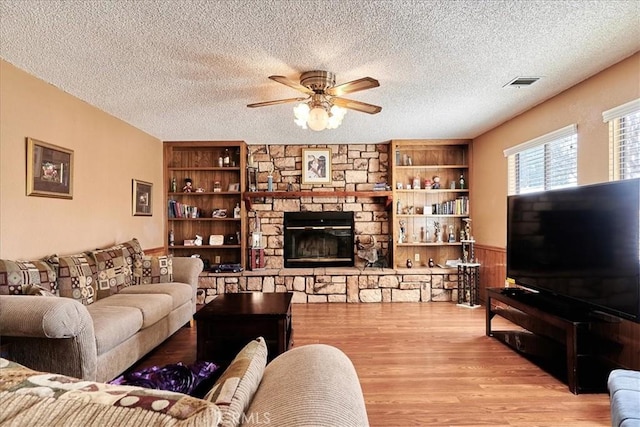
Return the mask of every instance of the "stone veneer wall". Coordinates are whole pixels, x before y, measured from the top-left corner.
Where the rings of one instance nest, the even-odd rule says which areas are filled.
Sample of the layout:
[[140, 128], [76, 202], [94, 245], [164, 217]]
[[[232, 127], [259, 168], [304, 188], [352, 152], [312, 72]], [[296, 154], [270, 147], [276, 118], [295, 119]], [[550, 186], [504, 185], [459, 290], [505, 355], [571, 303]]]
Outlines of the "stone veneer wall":
[[[293, 199], [268, 198], [252, 200], [252, 210], [249, 214], [250, 232], [259, 221], [265, 251], [266, 269], [261, 271], [246, 271], [240, 274], [219, 274], [205, 273], [199, 278], [198, 303], [207, 302], [217, 294], [250, 291], [275, 292], [294, 292], [294, 302], [344, 302], [457, 301], [457, 275], [442, 269], [396, 269], [364, 268], [364, 261], [356, 258], [356, 268], [317, 268], [297, 269], [283, 268], [283, 224], [284, 212], [314, 211], [354, 211], [356, 236], [375, 236], [379, 248], [386, 254], [389, 249], [389, 213], [384, 209], [385, 198], [338, 196], [334, 197], [304, 197]], [[335, 145], [252, 145], [247, 148], [258, 166], [258, 191], [266, 191], [269, 172], [273, 168], [273, 191], [286, 191], [290, 181], [294, 191], [371, 191], [376, 182], [388, 182], [389, 144], [341, 144]], [[331, 148], [332, 184], [301, 185], [302, 153], [303, 148]]]
[[[371, 191], [376, 182], [388, 182], [388, 144], [363, 144], [353, 145], [342, 144], [338, 145], [268, 145], [254, 145], [247, 147], [258, 166], [258, 191], [266, 191], [269, 171], [273, 166], [273, 191], [286, 191], [290, 181], [294, 191]], [[317, 211], [354, 211], [356, 237], [359, 235], [374, 236], [385, 253], [388, 249], [389, 223], [388, 213], [384, 208], [384, 198], [359, 198], [351, 197], [304, 197], [297, 199], [280, 199], [276, 198], [256, 199], [252, 200], [252, 208], [259, 222], [262, 233], [267, 268], [282, 268], [284, 263], [283, 258], [283, 224], [284, 212]], [[332, 152], [331, 166], [332, 184], [301, 184], [302, 160], [302, 152], [303, 148], [331, 148]], [[249, 216], [250, 232], [256, 225], [251, 212]]]
[[335, 268], [270, 269], [259, 271], [248, 271], [238, 274], [224, 274], [204, 273], [199, 279], [198, 304], [206, 303], [218, 294], [250, 291], [265, 292], [293, 292], [293, 303], [339, 302], [357, 303], [378, 302], [408, 302], [457, 301], [457, 271], [437, 268], [430, 269], [426, 268], [412, 269], [367, 268], [363, 270], [356, 268]]

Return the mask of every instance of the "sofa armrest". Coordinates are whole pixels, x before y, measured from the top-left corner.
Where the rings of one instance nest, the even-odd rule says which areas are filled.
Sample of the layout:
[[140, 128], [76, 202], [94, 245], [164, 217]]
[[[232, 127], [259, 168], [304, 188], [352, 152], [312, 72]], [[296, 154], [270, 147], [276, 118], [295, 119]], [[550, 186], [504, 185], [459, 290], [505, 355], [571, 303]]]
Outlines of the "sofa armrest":
[[363, 427], [369, 425], [363, 394], [355, 368], [348, 357], [340, 350], [334, 347], [322, 344], [314, 344], [295, 348], [280, 355], [267, 365], [260, 385], [244, 415], [239, 418], [243, 423], [243, 427], [269, 424], [281, 427], [310, 426], [344, 426]]
[[36, 370], [60, 373], [86, 379], [94, 379], [96, 374], [97, 354], [93, 321], [86, 307], [73, 299], [57, 297], [15, 296], [1, 295], [0, 300], [0, 334], [2, 341], [10, 343], [8, 352], [10, 359]]
[[196, 308], [196, 294], [197, 292], [199, 275], [203, 270], [204, 266], [203, 262], [200, 258], [184, 257], [173, 257], [173, 280], [177, 282], [189, 284], [192, 286], [192, 293], [193, 311], [195, 314]]

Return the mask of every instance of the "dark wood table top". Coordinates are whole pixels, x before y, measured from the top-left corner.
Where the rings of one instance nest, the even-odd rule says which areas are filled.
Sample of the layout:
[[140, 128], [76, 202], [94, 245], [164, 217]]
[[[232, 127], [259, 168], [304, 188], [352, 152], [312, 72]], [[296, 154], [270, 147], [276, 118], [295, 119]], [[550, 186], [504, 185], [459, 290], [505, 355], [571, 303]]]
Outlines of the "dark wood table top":
[[289, 292], [283, 293], [272, 293], [251, 292], [247, 293], [238, 293], [224, 294], [220, 295], [195, 313], [194, 320], [203, 320], [208, 318], [221, 316], [228, 317], [234, 317], [259, 316], [263, 317], [274, 316], [281, 316], [286, 315], [290, 307], [293, 294]]

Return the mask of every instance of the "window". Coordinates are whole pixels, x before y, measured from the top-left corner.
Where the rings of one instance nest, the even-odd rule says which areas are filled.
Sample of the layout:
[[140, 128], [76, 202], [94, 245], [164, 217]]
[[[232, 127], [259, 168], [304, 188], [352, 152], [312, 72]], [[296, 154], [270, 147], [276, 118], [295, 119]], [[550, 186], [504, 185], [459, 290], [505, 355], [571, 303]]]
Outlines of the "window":
[[638, 99], [604, 112], [603, 117], [604, 122], [608, 122], [609, 126], [609, 134], [610, 160], [609, 164], [610, 180], [617, 180], [635, 178], [640, 178], [640, 99]]
[[577, 125], [571, 125], [505, 150], [504, 154], [508, 160], [508, 195], [520, 194], [573, 186], [577, 186]]

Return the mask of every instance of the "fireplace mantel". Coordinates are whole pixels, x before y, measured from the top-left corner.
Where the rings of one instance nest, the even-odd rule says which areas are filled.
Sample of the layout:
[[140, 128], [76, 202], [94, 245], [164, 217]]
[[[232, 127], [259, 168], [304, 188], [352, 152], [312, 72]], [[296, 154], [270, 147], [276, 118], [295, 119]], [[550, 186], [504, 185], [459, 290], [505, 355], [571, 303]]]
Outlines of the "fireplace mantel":
[[393, 203], [391, 191], [284, 191], [266, 192], [261, 191], [257, 192], [243, 192], [242, 197], [245, 203], [247, 210], [251, 210], [251, 200], [257, 198], [273, 198], [290, 199], [308, 197], [351, 197], [384, 198], [384, 203], [385, 209], [388, 209]]

